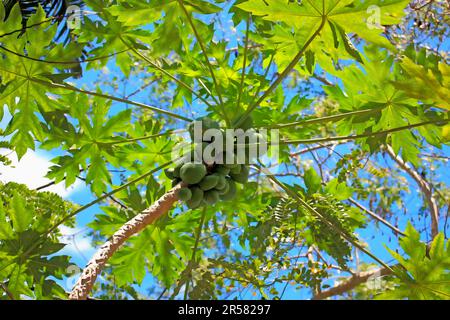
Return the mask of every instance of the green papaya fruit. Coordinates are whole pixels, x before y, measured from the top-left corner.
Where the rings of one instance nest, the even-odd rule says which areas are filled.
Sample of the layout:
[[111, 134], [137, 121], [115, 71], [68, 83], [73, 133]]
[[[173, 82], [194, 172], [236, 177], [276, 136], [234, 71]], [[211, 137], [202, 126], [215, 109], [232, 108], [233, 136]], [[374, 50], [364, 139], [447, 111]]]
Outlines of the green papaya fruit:
[[235, 145], [235, 149], [234, 149], [236, 156], [237, 161], [236, 162], [240, 164], [248, 163], [248, 149], [247, 149], [245, 144], [240, 143]]
[[223, 175], [217, 174], [218, 180], [218, 181], [215, 187], [216, 189], [221, 190], [224, 188], [225, 188], [226, 184], [226, 177]]
[[174, 168], [173, 175], [176, 178], [180, 178], [180, 173], [181, 167], [182, 167], [184, 163], [180, 163]]
[[[250, 164], [257, 156], [258, 158], [259, 148], [259, 144], [258, 140], [253, 139], [253, 140], [249, 139], [246, 135], [244, 141], [238, 140], [235, 146], [235, 150], [236, 156], [238, 160], [237, 162], [241, 164]], [[252, 132], [251, 135], [253, 135]]]
[[228, 188], [227, 192], [221, 195], [220, 194], [220, 199], [227, 201], [232, 199], [235, 197], [237, 190], [237, 188], [235, 182], [231, 179], [227, 178], [227, 182]]
[[191, 190], [192, 195], [191, 200], [193, 200], [195, 202], [201, 201], [204, 195], [204, 192], [198, 187], [196, 186], [188, 188]]
[[217, 165], [214, 170], [215, 170], [215, 172], [221, 175], [224, 175], [225, 176], [229, 174], [230, 173], [230, 169], [229, 168], [224, 166], [225, 165]]
[[205, 142], [200, 142], [195, 144], [195, 150], [198, 156], [201, 158], [203, 157], [203, 155], [205, 148], [211, 143]]
[[194, 209], [200, 206], [202, 202], [204, 196], [204, 192], [198, 187], [192, 187], [188, 188], [190, 189], [192, 195], [190, 199], [190, 200], [187, 201], [187, 204], [189, 208]]
[[241, 165], [241, 172], [238, 174], [230, 174], [230, 177], [235, 181], [239, 183], [243, 184], [247, 183], [249, 175], [249, 169], [247, 166], [243, 165], [242, 167]]
[[215, 188], [219, 181], [219, 177], [220, 176], [212, 174], [214, 175], [208, 175], [203, 178], [199, 183], [199, 187], [203, 190], [206, 191]]
[[181, 167], [180, 172], [180, 176], [183, 181], [188, 184], [196, 184], [200, 182], [205, 176], [207, 172], [205, 165], [201, 164], [193, 163], [186, 163]]
[[[191, 139], [195, 142], [199, 142], [203, 140], [203, 135], [206, 130], [211, 129], [220, 129], [220, 127], [219, 123], [211, 119], [211, 118], [206, 117], [204, 118], [199, 118], [195, 120], [189, 124], [188, 129]], [[201, 123], [202, 127], [201, 137], [196, 137], [195, 134], [195, 124], [197, 123]]]
[[222, 151], [218, 152], [214, 159], [216, 164], [219, 164], [229, 168], [233, 167], [233, 166], [236, 161], [236, 159], [234, 153], [230, 152], [230, 153], [226, 151], [226, 147], [224, 144]]
[[206, 204], [212, 205], [219, 201], [220, 197], [219, 198], [219, 193], [215, 190], [209, 190], [204, 193], [204, 198], [203, 198]]
[[226, 194], [229, 190], [229, 185], [228, 181], [225, 180], [225, 183], [223, 188], [219, 189], [216, 186], [216, 189], [221, 197], [223, 195]]
[[202, 202], [202, 200], [198, 201], [200, 202], [195, 202], [191, 200], [189, 200], [185, 203], [187, 204], [188, 208], [193, 209], [195, 209], [201, 206]]
[[[204, 142], [206, 145], [203, 150], [202, 155], [202, 160], [206, 163], [210, 165], [214, 164], [217, 161], [218, 155], [220, 151], [213, 143], [214, 142]], [[210, 146], [208, 149], [207, 147], [210, 145]]]
[[[223, 164], [223, 165], [231, 170], [236, 168], [240, 166], [240, 164], [236, 163], [236, 159], [234, 157], [233, 161], [235, 162], [231, 163], [227, 163]], [[240, 172], [240, 167], [239, 170]]]
[[187, 201], [191, 199], [192, 195], [192, 193], [190, 189], [185, 187], [186, 188], [181, 188], [178, 193], [178, 195], [179, 199], [183, 201]]
[[230, 174], [239, 174], [241, 172], [242, 166], [243, 165], [237, 164], [235, 167], [230, 170]]

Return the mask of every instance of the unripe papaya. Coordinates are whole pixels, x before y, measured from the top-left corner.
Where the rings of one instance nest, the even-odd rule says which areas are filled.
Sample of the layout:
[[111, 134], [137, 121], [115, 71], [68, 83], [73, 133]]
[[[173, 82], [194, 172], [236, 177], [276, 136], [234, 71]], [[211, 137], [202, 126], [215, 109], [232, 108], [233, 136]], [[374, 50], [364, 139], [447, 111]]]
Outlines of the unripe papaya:
[[235, 181], [239, 183], [243, 184], [247, 183], [249, 175], [249, 170], [247, 166], [243, 165], [242, 167], [241, 165], [241, 172], [238, 174], [230, 174], [230, 177]]
[[198, 187], [192, 187], [190, 188], [189, 188], [192, 194], [191, 199], [187, 201], [187, 204], [189, 208], [193, 209], [199, 207], [202, 202], [204, 196], [204, 192]]
[[[198, 154], [196, 146], [190, 150], [186, 152], [183, 156], [183, 164], [190, 163], [199, 163], [203, 160], [201, 158], [201, 153], [199, 153]], [[180, 169], [181, 171], [181, 168]]]
[[216, 189], [221, 197], [223, 195], [226, 194], [229, 190], [229, 184], [227, 180], [225, 180], [225, 182], [224, 187], [220, 189], [216, 187]]
[[204, 200], [207, 204], [212, 205], [216, 203], [220, 199], [219, 194], [216, 190], [208, 190], [210, 191], [206, 191], [204, 195]]
[[[188, 130], [190, 134], [192, 141], [199, 142], [203, 140], [203, 135], [206, 130], [211, 129], [220, 129], [220, 124], [210, 118], [206, 117], [204, 118], [200, 118], [190, 123], [188, 127]], [[195, 134], [195, 125], [196, 123], [200, 124], [200, 122], [202, 126], [201, 137], [196, 137]]]
[[218, 182], [216, 186], [214, 187], [218, 190], [223, 190], [221, 189], [225, 188], [226, 184], [226, 179], [224, 175], [217, 174], [218, 180]]
[[239, 143], [235, 145], [235, 152], [237, 160], [237, 163], [241, 164], [245, 164], [249, 163], [249, 151], [246, 144], [244, 143]]
[[211, 143], [205, 142], [197, 142], [196, 144], [195, 142], [194, 150], [190, 153], [192, 153], [192, 157], [191, 159], [192, 161], [201, 162], [205, 162], [204, 156], [204, 152], [205, 148]]
[[182, 167], [184, 163], [180, 163], [174, 168], [173, 175], [176, 178], [180, 178], [180, 173], [181, 167]]
[[215, 162], [218, 164], [220, 164], [226, 167], [232, 167], [236, 160], [234, 153], [226, 151], [226, 147], [224, 144], [223, 149], [224, 151], [218, 153], [215, 157]]
[[191, 199], [192, 197], [192, 193], [190, 189], [188, 188], [181, 188], [178, 193], [178, 195], [179, 199], [183, 201], [187, 201]]
[[215, 172], [221, 175], [227, 176], [225, 175], [228, 175], [230, 173], [230, 169], [222, 165], [217, 165], [215, 168]]
[[219, 181], [219, 177], [220, 176], [212, 174], [214, 175], [208, 175], [203, 178], [199, 183], [199, 187], [204, 191], [210, 190], [214, 188], [215, 188]]
[[[237, 163], [227, 163], [223, 165], [231, 170], [230, 172], [233, 170], [231, 169], [235, 169], [241, 165]], [[234, 159], [234, 162], [236, 162], [236, 159]], [[240, 172], [240, 167], [239, 170]]]
[[238, 163], [243, 164], [248, 164], [250, 163], [255, 159], [253, 158], [258, 157], [259, 149], [259, 142], [256, 140], [252, 140], [246, 137], [244, 141], [240, 140], [238, 140], [235, 146], [235, 150], [236, 156], [238, 160]]
[[202, 142], [200, 143], [196, 143], [195, 146], [195, 150], [198, 156], [202, 159], [205, 148], [211, 143], [206, 142]]
[[235, 167], [230, 170], [230, 174], [239, 174], [241, 172], [242, 166], [243, 165], [237, 164]]
[[193, 209], [195, 209], [201, 206], [202, 202], [202, 200], [201, 200], [197, 202], [191, 201], [193, 200], [188, 200], [186, 203], [188, 207], [188, 208]]
[[207, 172], [205, 165], [201, 164], [193, 163], [185, 163], [181, 168], [180, 172], [180, 176], [183, 181], [188, 184], [196, 184], [200, 182], [205, 176]]
[[221, 199], [225, 201], [227, 201], [232, 199], [235, 197], [237, 190], [235, 182], [231, 179], [227, 178], [227, 182], [228, 188], [227, 192], [221, 195], [220, 196]]
[[203, 155], [203, 160], [206, 164], [211, 165], [218, 161], [216, 160], [221, 157], [218, 155], [222, 153], [221, 152], [220, 145], [218, 145], [213, 142], [203, 142], [207, 144], [206, 145], [203, 150], [202, 157]]
[[267, 133], [262, 133], [258, 132], [256, 135], [258, 143], [258, 157], [260, 157], [266, 154], [267, 154], [269, 148], [268, 146], [268, 142], [269, 144]]

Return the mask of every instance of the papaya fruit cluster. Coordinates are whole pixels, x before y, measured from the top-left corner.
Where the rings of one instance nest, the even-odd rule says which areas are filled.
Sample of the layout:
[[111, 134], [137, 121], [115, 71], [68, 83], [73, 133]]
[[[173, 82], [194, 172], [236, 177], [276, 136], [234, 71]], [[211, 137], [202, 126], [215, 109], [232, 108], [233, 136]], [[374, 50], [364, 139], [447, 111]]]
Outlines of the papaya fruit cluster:
[[[226, 201], [233, 199], [237, 192], [237, 184], [243, 184], [247, 183], [249, 176], [249, 165], [245, 163], [238, 163], [236, 156], [233, 154], [229, 157], [225, 152], [211, 157], [203, 157], [205, 148], [212, 143], [213, 139], [207, 139], [195, 137], [193, 123], [189, 125], [189, 130], [194, 146], [191, 151], [189, 157], [183, 157], [184, 160], [179, 162], [175, 168], [170, 168], [165, 170], [166, 176], [172, 180], [172, 185], [176, 185], [182, 181], [187, 185], [180, 190], [178, 195], [180, 200], [185, 201], [189, 208], [194, 209], [204, 205], [213, 205], [221, 200]], [[220, 130], [219, 124], [209, 118], [203, 118], [195, 121], [202, 121], [202, 128], [203, 132], [211, 128]], [[192, 161], [197, 154], [196, 161]]]

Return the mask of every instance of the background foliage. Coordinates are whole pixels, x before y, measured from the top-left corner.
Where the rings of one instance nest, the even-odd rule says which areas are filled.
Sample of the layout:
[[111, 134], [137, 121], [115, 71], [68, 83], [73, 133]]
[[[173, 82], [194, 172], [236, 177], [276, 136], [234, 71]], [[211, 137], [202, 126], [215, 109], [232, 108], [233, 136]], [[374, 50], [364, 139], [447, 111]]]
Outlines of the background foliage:
[[[131, 239], [111, 260], [93, 294], [97, 298], [133, 299], [158, 298], [227, 299], [249, 297], [271, 299], [315, 297], [365, 271], [383, 268], [390, 271], [380, 279], [381, 287], [357, 282], [350, 291], [340, 292], [337, 298], [450, 299], [450, 247], [446, 236], [449, 198], [448, 179], [449, 103], [450, 69], [448, 65], [448, 1], [361, 0], [257, 0], [85, 1], [78, 27], [69, 31], [62, 16], [66, 2], [15, 1], [6, 1], [0, 10], [0, 120], [8, 118], [0, 146], [22, 157], [30, 150], [45, 150], [53, 159], [47, 178], [69, 187], [80, 179], [97, 199], [79, 206], [66, 202], [55, 195], [13, 183], [0, 185], [0, 299], [32, 298], [36, 299], [65, 298], [63, 278], [70, 276], [70, 257], [58, 253], [62, 249], [60, 227], [74, 227], [77, 214], [92, 209], [96, 216], [87, 224], [94, 245], [100, 245], [128, 220], [151, 204], [170, 188], [170, 180], [156, 168], [170, 161], [170, 150], [185, 137], [171, 134], [173, 130], [185, 130], [190, 120], [207, 114], [228, 128], [236, 117], [244, 119], [250, 114], [257, 128], [279, 128], [283, 142], [275, 176], [264, 176], [256, 165], [251, 171], [252, 182], [239, 190], [237, 199], [202, 209], [188, 210], [181, 202], [170, 214]], [[8, 166], [9, 158], [2, 153], [0, 162]], [[388, 251], [395, 260], [385, 260]]]

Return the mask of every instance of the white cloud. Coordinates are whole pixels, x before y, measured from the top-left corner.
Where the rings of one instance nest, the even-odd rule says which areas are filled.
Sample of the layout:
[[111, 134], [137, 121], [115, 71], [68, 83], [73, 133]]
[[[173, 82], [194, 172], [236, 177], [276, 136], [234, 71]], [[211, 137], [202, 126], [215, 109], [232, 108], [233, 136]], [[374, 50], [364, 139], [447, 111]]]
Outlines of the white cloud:
[[95, 250], [94, 249], [91, 244], [91, 240], [85, 237], [78, 239], [76, 236], [75, 239], [75, 243], [68, 246], [69, 248], [73, 246], [74, 248], [76, 245], [76, 249], [79, 251], [84, 252], [89, 252], [93, 250]]
[[[0, 181], [5, 182], [14, 182], [26, 184], [31, 189], [35, 189], [52, 181], [44, 177], [52, 164], [49, 160], [33, 151], [28, 151], [19, 162], [17, 156], [9, 150], [4, 149], [0, 150], [0, 154], [7, 155], [12, 162], [11, 166], [4, 166], [0, 163]], [[73, 185], [68, 188], [66, 188], [63, 182], [51, 186], [45, 189], [45, 191], [50, 191], [59, 194], [61, 197], [66, 198], [72, 193], [76, 191], [83, 183], [78, 179]]]
[[59, 229], [62, 235], [60, 238], [61, 242], [66, 244], [65, 248], [59, 253], [65, 254], [76, 255], [83, 260], [87, 261], [94, 252], [95, 248], [91, 244], [91, 239], [87, 235], [87, 228], [71, 228], [63, 225], [59, 227]]

